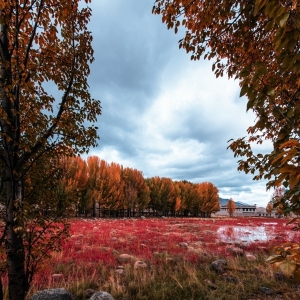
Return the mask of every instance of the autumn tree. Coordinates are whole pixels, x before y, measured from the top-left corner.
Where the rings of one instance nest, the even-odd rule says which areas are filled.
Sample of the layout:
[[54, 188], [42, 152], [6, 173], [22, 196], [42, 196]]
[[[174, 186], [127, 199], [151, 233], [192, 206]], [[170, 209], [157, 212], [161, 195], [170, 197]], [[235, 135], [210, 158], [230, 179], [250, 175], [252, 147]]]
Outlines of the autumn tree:
[[[9, 299], [14, 300], [24, 299], [29, 287], [25, 272], [24, 234], [27, 230], [25, 221], [26, 215], [26, 199], [24, 199], [24, 180], [28, 172], [43, 155], [71, 155], [86, 152], [90, 146], [96, 145], [97, 136], [96, 127], [91, 124], [96, 120], [101, 111], [100, 102], [93, 99], [88, 91], [87, 79], [90, 71], [89, 64], [93, 61], [92, 36], [86, 28], [91, 15], [91, 9], [80, 4], [80, 0], [45, 0], [25, 1], [0, 1], [0, 44], [1, 64], [0, 79], [1, 101], [0, 109], [1, 149], [0, 156], [4, 167], [6, 211], [4, 238], [7, 257], [7, 262]], [[56, 94], [50, 93], [57, 88]]]
[[149, 188], [150, 192], [150, 200], [149, 207], [154, 210], [153, 211], [157, 213], [158, 210], [160, 210], [161, 202], [161, 195], [160, 191], [161, 183], [161, 178], [157, 176], [146, 179], [146, 182]]
[[[267, 188], [283, 185], [289, 188], [280, 202], [285, 211], [300, 212], [299, 194], [300, 186], [299, 168], [300, 150], [299, 134], [300, 120], [299, 98], [300, 92], [299, 74], [300, 70], [299, 44], [300, 34], [299, 26], [300, 22], [300, 0], [290, 1], [262, 0], [250, 1], [201, 0], [197, 1], [189, 0], [156, 0], [153, 9], [153, 13], [161, 15], [168, 28], [174, 28], [176, 34], [180, 26], [185, 27], [185, 34], [179, 42], [179, 47], [184, 49], [191, 54], [191, 60], [197, 60], [201, 58], [212, 60], [212, 69], [217, 77], [227, 75], [238, 79], [241, 87], [240, 95], [248, 97], [247, 110], [252, 110], [257, 116], [256, 123], [248, 128], [249, 138], [241, 138], [231, 142], [230, 147], [235, 156], [241, 157], [238, 163], [238, 169], [245, 172], [254, 174], [254, 180], [268, 179]], [[273, 150], [269, 153], [262, 154], [253, 152], [251, 142], [260, 144], [268, 139], [273, 145]]]
[[108, 171], [108, 175], [110, 186], [110, 194], [109, 207], [114, 210], [121, 209], [119, 208], [124, 209], [124, 189], [126, 184], [123, 179], [123, 169], [122, 165], [113, 162], [109, 164]]
[[182, 202], [179, 198], [180, 189], [176, 188], [176, 184], [169, 178], [161, 178], [157, 176], [151, 178], [146, 181], [150, 189], [150, 200], [151, 198], [150, 205], [156, 212], [160, 212], [164, 215], [171, 213], [171, 215], [175, 215], [175, 212], [179, 205], [182, 206]]
[[197, 189], [197, 193], [199, 197], [199, 205], [198, 203], [199, 208], [200, 216], [205, 217], [210, 217], [212, 212], [213, 213], [214, 213], [220, 210], [219, 202], [220, 202], [219, 196], [219, 192], [216, 186], [215, 186], [210, 182], [204, 182], [196, 185]]
[[105, 171], [106, 173], [107, 163], [104, 161], [100, 160], [100, 158], [96, 156], [89, 156], [87, 159], [87, 176], [88, 174], [87, 183], [87, 191], [85, 196], [86, 208], [87, 209], [91, 207], [92, 207], [92, 216], [95, 217], [96, 215], [96, 204], [101, 196], [101, 192], [100, 191], [102, 187], [100, 182], [103, 181], [103, 177], [106, 176]]
[[138, 203], [136, 207], [138, 211], [141, 211], [147, 207], [150, 201], [150, 190], [147, 184], [142, 172], [138, 170], [134, 169], [135, 179], [135, 184], [138, 191]]
[[111, 197], [110, 198], [111, 192], [111, 186], [109, 174], [109, 163], [104, 160], [100, 159], [100, 167], [97, 182], [96, 188], [98, 192], [98, 200], [99, 212], [100, 214], [101, 207], [105, 209], [112, 209], [112, 206], [110, 201]]
[[185, 217], [186, 216], [191, 212], [192, 212], [195, 207], [197, 207], [197, 212], [198, 210], [199, 203], [198, 199], [199, 200], [197, 196], [197, 189], [194, 184], [188, 181], [184, 180], [185, 181], [180, 181], [175, 183], [178, 187], [179, 191], [181, 206], [184, 212]]
[[85, 211], [87, 208], [86, 200], [87, 184], [88, 179], [87, 166], [86, 162], [79, 156], [75, 157], [68, 157], [62, 156], [59, 161], [59, 166], [62, 170], [63, 174], [62, 180], [57, 184], [57, 188], [59, 189], [61, 201], [60, 206], [66, 208], [73, 208], [76, 214], [80, 211]]
[[123, 184], [123, 194], [125, 207], [123, 207], [127, 209], [127, 215], [131, 217], [131, 213], [135, 213], [136, 211], [140, 211], [147, 206], [150, 200], [150, 191], [148, 186], [142, 174], [142, 172], [135, 169], [128, 168], [124, 168], [122, 172]]
[[232, 198], [231, 197], [228, 201], [227, 205], [227, 209], [230, 217], [233, 217], [236, 207], [236, 205]]
[[282, 198], [283, 200], [285, 195], [286, 189], [282, 186], [278, 187], [276, 187], [271, 197], [271, 201], [273, 205], [274, 208], [276, 208], [276, 212], [279, 217], [280, 217], [287, 212], [284, 211], [284, 206], [282, 202]]
[[173, 183], [173, 187], [174, 197], [172, 199], [173, 201], [169, 204], [171, 205], [171, 209], [173, 213], [174, 216], [178, 215], [183, 208], [183, 205], [181, 197], [181, 191], [177, 183], [179, 183], [176, 181], [174, 182]]
[[268, 202], [267, 206], [266, 207], [266, 213], [271, 216], [273, 210], [273, 206], [271, 202]]
[[164, 213], [165, 214], [169, 212], [170, 211], [173, 215], [174, 209], [175, 211], [176, 197], [177, 199], [176, 191], [174, 187], [174, 183], [173, 182], [170, 178], [165, 178], [165, 177], [160, 179], [162, 183], [160, 193], [161, 191], [161, 203], [162, 207], [161, 208]]

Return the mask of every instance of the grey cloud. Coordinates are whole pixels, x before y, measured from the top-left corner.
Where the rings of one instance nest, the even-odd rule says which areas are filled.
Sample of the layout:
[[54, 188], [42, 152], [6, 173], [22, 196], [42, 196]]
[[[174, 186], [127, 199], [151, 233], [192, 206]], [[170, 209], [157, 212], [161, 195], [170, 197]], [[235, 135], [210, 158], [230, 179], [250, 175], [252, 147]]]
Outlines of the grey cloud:
[[94, 38], [94, 44], [96, 60], [92, 66], [92, 72], [97, 72], [97, 77], [91, 78], [92, 82], [96, 81], [98, 86], [112, 90], [130, 92], [142, 91], [142, 93], [151, 94], [155, 92], [156, 81], [159, 80], [159, 74], [163, 65], [167, 63], [168, 49], [174, 48], [167, 45], [174, 45], [175, 37], [165, 30], [158, 20], [154, 21], [157, 16], [151, 15], [152, 2], [149, 1], [147, 5], [141, 1], [134, 1], [112, 1], [116, 4], [109, 5], [98, 3], [93, 3], [94, 9], [92, 21], [90, 25]]
[[[221, 124], [216, 123], [219, 117], [217, 113], [209, 115], [202, 113], [200, 109], [196, 108], [191, 108], [189, 111], [185, 112], [185, 115], [180, 117], [178, 122], [180, 125], [169, 129], [165, 136], [171, 139], [176, 139], [183, 136], [186, 138], [194, 139], [202, 143], [209, 143], [211, 146], [211, 150], [217, 152], [221, 151], [224, 152], [229, 145], [228, 141], [233, 138], [237, 138], [236, 128], [232, 128], [232, 124]], [[241, 136], [246, 135], [246, 127], [243, 133], [240, 129]], [[206, 100], [203, 100], [204, 105]], [[200, 100], [194, 100], [197, 101], [202, 101]], [[226, 113], [226, 111], [222, 113]]]

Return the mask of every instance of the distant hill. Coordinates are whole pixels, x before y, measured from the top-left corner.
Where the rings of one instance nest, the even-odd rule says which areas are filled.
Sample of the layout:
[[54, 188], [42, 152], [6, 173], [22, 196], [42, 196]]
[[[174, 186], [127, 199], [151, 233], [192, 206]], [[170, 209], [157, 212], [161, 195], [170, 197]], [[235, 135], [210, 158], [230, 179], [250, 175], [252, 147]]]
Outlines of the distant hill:
[[[220, 205], [227, 205], [229, 199], [220, 198]], [[242, 205], [246, 205], [246, 206], [250, 204], [248, 204], [243, 202], [237, 201], [235, 201], [236, 205], [238, 206]]]

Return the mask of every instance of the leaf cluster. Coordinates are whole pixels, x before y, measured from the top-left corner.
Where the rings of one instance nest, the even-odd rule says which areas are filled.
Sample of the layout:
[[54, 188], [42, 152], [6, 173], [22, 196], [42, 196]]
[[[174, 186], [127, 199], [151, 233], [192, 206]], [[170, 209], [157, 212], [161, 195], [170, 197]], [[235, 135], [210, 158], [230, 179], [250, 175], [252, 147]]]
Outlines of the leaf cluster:
[[50, 150], [57, 149], [68, 152], [71, 147], [75, 153], [82, 153], [98, 143], [97, 128], [92, 124], [101, 113], [100, 101], [93, 99], [90, 94], [87, 80], [90, 73], [90, 63], [94, 61], [91, 32], [86, 28], [91, 16], [91, 10], [88, 6], [80, 8], [79, 0], [68, 0], [64, 1], [52, 0], [39, 0], [37, 1], [5, 1], [0, 3], [0, 21], [2, 28], [1, 58], [0, 63], [2, 73], [0, 77], [0, 86], [2, 97], [0, 112], [0, 137], [2, 142], [3, 150], [0, 157], [5, 161], [13, 152], [18, 158], [15, 168], [25, 173], [35, 158]]
[[287, 279], [292, 279], [296, 282], [300, 282], [300, 247], [298, 243], [285, 243], [285, 244], [278, 246], [273, 247], [272, 255], [265, 261], [273, 265], [274, 270], [282, 273]]

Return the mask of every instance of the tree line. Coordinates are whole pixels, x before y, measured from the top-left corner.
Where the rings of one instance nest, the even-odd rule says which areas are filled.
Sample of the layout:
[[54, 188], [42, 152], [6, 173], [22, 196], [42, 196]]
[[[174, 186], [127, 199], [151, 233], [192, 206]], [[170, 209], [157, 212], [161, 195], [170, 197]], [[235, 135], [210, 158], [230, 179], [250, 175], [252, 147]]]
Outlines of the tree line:
[[139, 170], [123, 166], [114, 162], [109, 163], [96, 156], [90, 156], [85, 160], [78, 156], [76, 157], [64, 157], [59, 160], [59, 168], [63, 174], [56, 188], [61, 199], [60, 204], [64, 206], [59, 208], [66, 211], [72, 208], [75, 215], [80, 216], [105, 217], [131, 217], [144, 215], [161, 216], [191, 216], [210, 217], [211, 214], [219, 210], [219, 199], [218, 190], [211, 182], [193, 183], [186, 181], [174, 181], [169, 178], [162, 178], [157, 176], [149, 178], [144, 178], [143, 173]]

